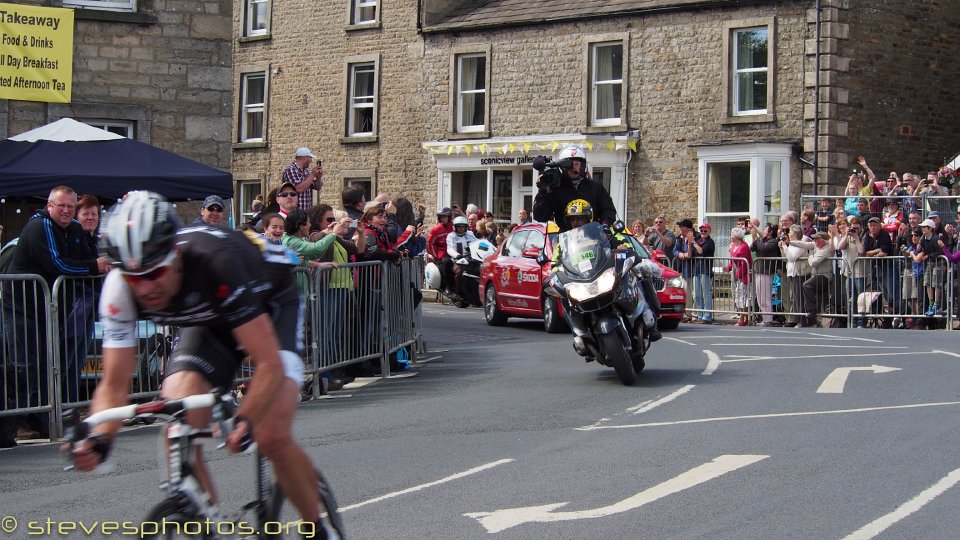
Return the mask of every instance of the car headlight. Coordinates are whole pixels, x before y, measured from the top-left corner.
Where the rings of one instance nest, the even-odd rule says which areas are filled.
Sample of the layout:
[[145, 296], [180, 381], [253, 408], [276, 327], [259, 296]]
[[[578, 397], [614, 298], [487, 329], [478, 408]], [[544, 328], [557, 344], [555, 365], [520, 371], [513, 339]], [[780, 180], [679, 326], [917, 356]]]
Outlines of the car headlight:
[[685, 288], [685, 283], [683, 278], [679, 276], [675, 276], [675, 277], [668, 279], [666, 283], [668, 287], [679, 288]]
[[605, 271], [593, 281], [588, 283], [568, 283], [566, 286], [569, 298], [577, 302], [581, 302], [611, 291], [616, 281], [616, 273], [614, 268], [610, 268]]

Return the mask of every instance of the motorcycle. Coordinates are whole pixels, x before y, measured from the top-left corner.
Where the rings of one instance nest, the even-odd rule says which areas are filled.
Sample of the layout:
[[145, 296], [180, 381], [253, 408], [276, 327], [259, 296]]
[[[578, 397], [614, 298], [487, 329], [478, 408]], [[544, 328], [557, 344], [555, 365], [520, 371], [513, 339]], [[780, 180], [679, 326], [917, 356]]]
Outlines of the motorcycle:
[[[544, 283], [545, 293], [559, 300], [563, 306], [574, 334], [574, 349], [589, 361], [594, 358], [601, 364], [614, 368], [623, 385], [632, 385], [645, 365], [644, 357], [651, 343], [645, 328], [655, 323], [641, 290], [641, 278], [656, 277], [662, 273], [656, 264], [642, 259], [632, 250], [613, 250], [601, 224], [593, 222], [561, 234], [558, 240], [560, 252], [557, 271]], [[622, 222], [614, 225], [616, 233], [622, 232]]]
[[479, 290], [481, 267], [484, 260], [496, 252], [496, 248], [489, 240], [479, 239], [470, 243], [462, 257], [454, 261], [460, 271], [460, 282], [456, 306], [465, 308], [471, 305], [482, 306]]

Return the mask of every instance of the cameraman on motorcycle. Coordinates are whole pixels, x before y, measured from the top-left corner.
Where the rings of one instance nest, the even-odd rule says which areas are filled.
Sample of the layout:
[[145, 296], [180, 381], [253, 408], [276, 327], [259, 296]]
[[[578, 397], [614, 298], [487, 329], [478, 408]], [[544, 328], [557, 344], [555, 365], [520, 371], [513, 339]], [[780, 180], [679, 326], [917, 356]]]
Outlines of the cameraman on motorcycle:
[[[638, 272], [638, 281], [641, 285], [641, 291], [646, 301], [647, 309], [643, 316], [645, 330], [649, 336], [651, 343], [660, 340], [662, 335], [657, 326], [658, 309], [653, 308], [660, 305], [651, 279]], [[587, 200], [577, 199], [570, 202], [565, 208], [563, 221], [567, 225], [566, 230], [571, 230], [577, 228], [593, 221], [593, 208]], [[605, 228], [612, 249], [635, 251], [630, 241], [623, 233]], [[565, 299], [562, 312], [568, 324], [576, 335], [580, 334], [584, 326], [579, 314], [575, 314]], [[555, 272], [559, 264], [561, 253], [559, 241], [554, 248], [550, 271]]]
[[[469, 244], [477, 239], [474, 233], [469, 230], [469, 222], [467, 217], [459, 216], [453, 219], [453, 232], [448, 234], [446, 238], [446, 252], [451, 261], [455, 261], [463, 257], [469, 257]], [[451, 263], [453, 275], [453, 289], [455, 298], [451, 297], [454, 302], [458, 303], [462, 297], [461, 282], [462, 267]]]
[[[539, 157], [534, 160], [534, 167], [540, 171], [546, 166], [560, 166], [562, 173], [557, 184], [551, 185], [544, 177], [550, 175], [541, 175], [537, 183], [538, 190], [533, 205], [533, 218], [540, 222], [555, 221], [563, 232], [571, 228], [564, 219], [568, 204], [575, 199], [582, 199], [589, 203], [596, 213], [597, 220], [609, 227], [616, 219], [617, 211], [610, 196], [602, 185], [587, 175], [587, 163], [584, 151], [579, 145], [569, 144], [562, 148], [553, 162], [546, 164], [544, 159]], [[568, 162], [570, 167], [564, 168]]]

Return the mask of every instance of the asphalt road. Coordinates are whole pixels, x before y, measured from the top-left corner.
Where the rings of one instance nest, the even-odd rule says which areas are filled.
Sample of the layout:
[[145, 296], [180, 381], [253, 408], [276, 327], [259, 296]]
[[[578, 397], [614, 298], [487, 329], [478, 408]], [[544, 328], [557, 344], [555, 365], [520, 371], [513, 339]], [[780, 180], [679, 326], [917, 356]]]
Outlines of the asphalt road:
[[[339, 499], [351, 538], [374, 539], [416, 538], [693, 538], [728, 539], [958, 538], [960, 520], [960, 343], [955, 332], [824, 329], [775, 329], [685, 326], [654, 345], [647, 357], [647, 366], [636, 386], [623, 387], [612, 369], [585, 363], [572, 352], [569, 335], [545, 335], [540, 322], [514, 320], [506, 328], [487, 328], [479, 309], [462, 310], [430, 303], [425, 305], [426, 338], [430, 350], [410, 374], [338, 391], [333, 397], [302, 405], [296, 422], [297, 437], [329, 479]], [[103, 476], [63, 472], [54, 444], [0, 450], [0, 517], [14, 516], [20, 529], [2, 538], [25, 538], [29, 521], [138, 521], [157, 500], [156, 426], [126, 430], [119, 445], [117, 471]], [[252, 458], [213, 451], [209, 454], [226, 511], [236, 508], [252, 490]]]

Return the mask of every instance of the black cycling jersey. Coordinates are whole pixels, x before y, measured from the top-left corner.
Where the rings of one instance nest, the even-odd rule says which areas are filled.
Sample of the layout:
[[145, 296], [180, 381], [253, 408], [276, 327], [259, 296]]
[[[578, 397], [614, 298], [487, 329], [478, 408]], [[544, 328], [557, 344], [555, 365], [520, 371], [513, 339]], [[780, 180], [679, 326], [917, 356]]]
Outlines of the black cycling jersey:
[[100, 302], [100, 318], [103, 329], [103, 348], [137, 347], [137, 319], [148, 319], [182, 328], [165, 374], [187, 369], [202, 372], [215, 387], [230, 383], [242, 356], [232, 335], [232, 330], [265, 313], [271, 315], [282, 349], [299, 353], [303, 346], [303, 315], [302, 298], [293, 276], [293, 270], [299, 261], [297, 255], [284, 246], [267, 242], [254, 234], [203, 225], [187, 227], [177, 232], [176, 241], [183, 276], [180, 288], [167, 307], [153, 312], [137, 305], [131, 290], [119, 272], [110, 272], [105, 280]]

